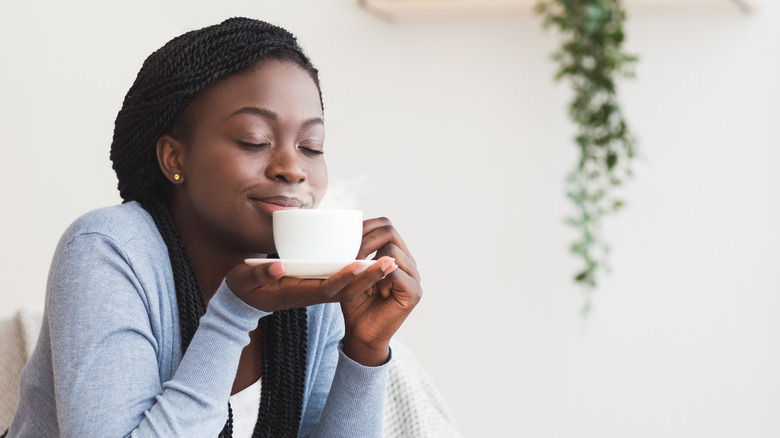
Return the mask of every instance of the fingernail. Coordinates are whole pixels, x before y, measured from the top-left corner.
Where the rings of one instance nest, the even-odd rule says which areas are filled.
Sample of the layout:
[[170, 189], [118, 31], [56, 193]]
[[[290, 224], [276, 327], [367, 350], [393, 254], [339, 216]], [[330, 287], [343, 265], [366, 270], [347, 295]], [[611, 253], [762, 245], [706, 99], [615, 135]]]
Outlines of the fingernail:
[[398, 265], [394, 264], [386, 270], [384, 272], [386, 276], [398, 269]]
[[390, 257], [385, 257], [387, 258], [384, 258], [380, 266], [381, 269], [385, 274], [389, 273], [387, 271], [391, 266], [395, 265], [395, 261], [394, 259]]
[[357, 275], [365, 271], [369, 266], [369, 264], [364, 262], [361, 262], [353, 271], [353, 275]]
[[273, 277], [279, 277], [284, 275], [286, 271], [284, 264], [280, 262], [274, 262], [276, 263], [271, 263], [268, 268], [268, 273]]
[[398, 268], [398, 265], [393, 262], [391, 265], [384, 269], [383, 270], [385, 277], [394, 271]]

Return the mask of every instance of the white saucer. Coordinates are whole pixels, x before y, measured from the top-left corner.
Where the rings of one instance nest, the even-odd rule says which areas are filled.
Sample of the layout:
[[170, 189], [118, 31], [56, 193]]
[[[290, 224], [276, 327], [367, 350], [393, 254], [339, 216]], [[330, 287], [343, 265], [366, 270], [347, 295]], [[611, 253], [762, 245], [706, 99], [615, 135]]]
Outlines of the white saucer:
[[[284, 263], [286, 270], [285, 276], [306, 279], [326, 279], [357, 260], [341, 261], [329, 261], [307, 260], [256, 258], [253, 259], [246, 259], [244, 263], [254, 266], [267, 263], [280, 262]], [[377, 261], [375, 260], [362, 260], [365, 264], [367, 268]]]

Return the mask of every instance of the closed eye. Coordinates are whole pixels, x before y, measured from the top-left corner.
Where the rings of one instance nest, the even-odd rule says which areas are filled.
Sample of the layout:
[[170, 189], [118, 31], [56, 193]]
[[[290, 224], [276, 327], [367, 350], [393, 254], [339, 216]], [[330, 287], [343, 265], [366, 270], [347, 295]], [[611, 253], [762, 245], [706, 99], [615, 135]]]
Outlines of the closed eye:
[[300, 143], [297, 148], [303, 152], [303, 153], [313, 157], [316, 156], [320, 156], [324, 154], [323, 147], [322, 143], [317, 141], [305, 141]]
[[324, 151], [306, 146], [299, 146], [299, 149], [305, 154], [312, 156], [320, 156], [324, 154]]
[[266, 142], [262, 143], [254, 143], [242, 141], [237, 142], [243, 147], [249, 149], [259, 149], [269, 147], [271, 146], [271, 144]]

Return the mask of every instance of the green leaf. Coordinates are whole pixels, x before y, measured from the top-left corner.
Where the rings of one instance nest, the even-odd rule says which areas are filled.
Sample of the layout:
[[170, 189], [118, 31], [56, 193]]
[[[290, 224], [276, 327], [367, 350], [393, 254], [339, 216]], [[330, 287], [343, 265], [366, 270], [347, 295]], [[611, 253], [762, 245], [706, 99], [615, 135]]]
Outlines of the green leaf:
[[565, 221], [566, 224], [572, 226], [572, 227], [581, 228], [583, 225], [583, 221], [579, 219], [569, 218], [568, 217]]
[[[610, 269], [605, 259], [610, 247], [601, 238], [601, 220], [605, 215], [623, 209], [623, 202], [614, 198], [612, 191], [622, 184], [623, 174], [628, 179], [632, 174], [630, 163], [636, 154], [635, 142], [619, 106], [616, 90], [616, 78], [633, 77], [637, 56], [625, 53], [622, 47], [626, 39], [624, 24], [626, 14], [621, 0], [540, 0], [533, 10], [543, 17], [543, 26], [556, 28], [561, 35], [561, 45], [550, 57], [557, 66], [555, 80], [567, 79], [574, 96], [567, 107], [568, 115], [578, 131], [573, 140], [579, 152], [575, 169], [566, 176], [568, 187], [566, 195], [578, 212], [565, 220], [566, 224], [578, 230], [580, 237], [571, 244], [570, 251], [586, 265], [574, 278], [588, 292], [596, 287], [596, 273]], [[589, 297], [585, 309], [589, 311], [591, 304]]]
[[590, 274], [590, 271], [586, 270], [577, 274], [574, 278], [575, 281], [579, 282], [583, 282], [587, 280]]
[[618, 155], [611, 151], [607, 153], [606, 160], [607, 170], [610, 171], [614, 168], [617, 163], [618, 159]]

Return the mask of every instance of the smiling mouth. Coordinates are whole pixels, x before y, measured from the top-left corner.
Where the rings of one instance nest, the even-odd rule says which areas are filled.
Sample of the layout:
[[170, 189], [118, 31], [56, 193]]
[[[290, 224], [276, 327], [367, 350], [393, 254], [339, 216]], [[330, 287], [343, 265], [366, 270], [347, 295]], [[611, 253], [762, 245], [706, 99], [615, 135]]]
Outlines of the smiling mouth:
[[275, 211], [294, 209], [301, 209], [303, 206], [303, 202], [294, 198], [265, 198], [263, 199], [252, 199], [253, 202], [263, 211], [270, 215]]

